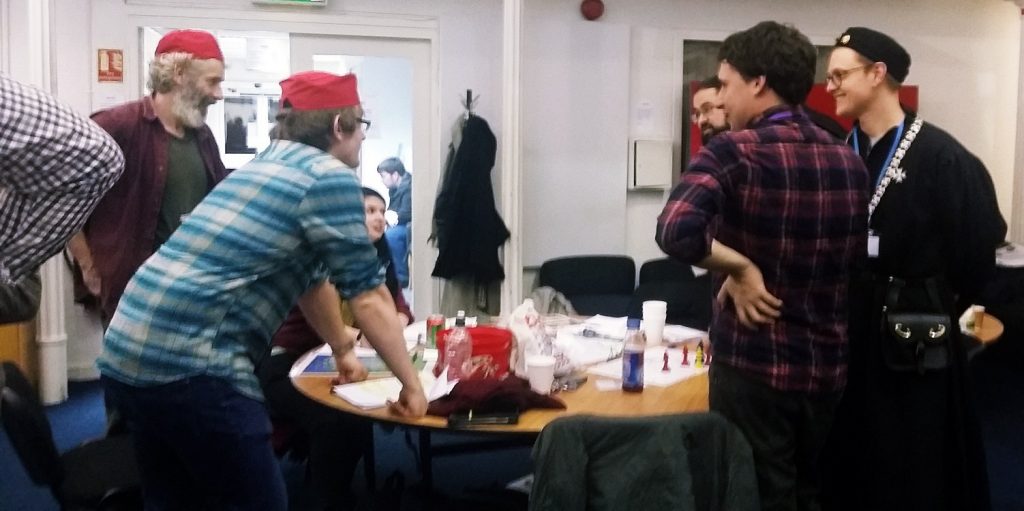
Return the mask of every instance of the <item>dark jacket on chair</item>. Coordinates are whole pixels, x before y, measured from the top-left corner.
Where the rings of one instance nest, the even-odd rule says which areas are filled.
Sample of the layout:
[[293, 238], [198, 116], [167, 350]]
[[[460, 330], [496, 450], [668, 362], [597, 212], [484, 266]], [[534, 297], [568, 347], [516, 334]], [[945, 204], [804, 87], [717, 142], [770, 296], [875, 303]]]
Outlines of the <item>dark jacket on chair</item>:
[[533, 451], [535, 478], [530, 498], [530, 510], [624, 510], [629, 509], [723, 511], [757, 511], [760, 506], [751, 448], [738, 429], [717, 413], [705, 413], [635, 418], [610, 418], [590, 416], [575, 416], [555, 420], [542, 430]]

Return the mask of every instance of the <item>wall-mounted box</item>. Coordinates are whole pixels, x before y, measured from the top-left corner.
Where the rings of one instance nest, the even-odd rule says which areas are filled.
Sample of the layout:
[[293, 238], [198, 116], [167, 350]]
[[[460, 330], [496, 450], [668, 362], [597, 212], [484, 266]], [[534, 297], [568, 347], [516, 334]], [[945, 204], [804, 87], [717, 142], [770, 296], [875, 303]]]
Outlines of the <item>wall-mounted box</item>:
[[672, 181], [672, 142], [657, 140], [635, 140], [630, 143], [629, 152], [628, 189], [662, 189], [671, 187]]

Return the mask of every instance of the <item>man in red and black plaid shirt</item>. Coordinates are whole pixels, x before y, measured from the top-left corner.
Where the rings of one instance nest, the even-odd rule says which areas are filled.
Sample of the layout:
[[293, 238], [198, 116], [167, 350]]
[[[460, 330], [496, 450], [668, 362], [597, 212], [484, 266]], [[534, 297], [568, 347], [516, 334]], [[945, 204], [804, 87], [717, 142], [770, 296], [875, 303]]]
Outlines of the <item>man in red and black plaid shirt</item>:
[[719, 97], [732, 130], [714, 138], [695, 156], [658, 219], [657, 242], [673, 258], [713, 270], [719, 292], [710, 334], [716, 356], [710, 375], [710, 405], [742, 428], [753, 449], [763, 509], [818, 509], [816, 463], [846, 379], [847, 333], [847, 289], [851, 268], [866, 256], [868, 173], [855, 152], [812, 123], [800, 106], [813, 85], [816, 52], [807, 38], [796, 29], [773, 22], [764, 22], [726, 38], [719, 52]]

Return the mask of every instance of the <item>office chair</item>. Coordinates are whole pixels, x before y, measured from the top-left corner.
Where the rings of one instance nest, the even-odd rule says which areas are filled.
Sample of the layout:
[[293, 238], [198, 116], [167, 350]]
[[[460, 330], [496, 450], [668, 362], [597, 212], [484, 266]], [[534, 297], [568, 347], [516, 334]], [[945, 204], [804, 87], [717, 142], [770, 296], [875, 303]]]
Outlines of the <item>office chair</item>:
[[655, 259], [644, 262], [640, 268], [638, 282], [642, 284], [655, 281], [684, 281], [696, 279], [692, 266], [678, 261], [674, 259], [666, 257], [666, 258]]
[[712, 294], [710, 272], [696, 278], [690, 266], [669, 258], [646, 261], [641, 267], [639, 282], [628, 308], [630, 317], [642, 317], [642, 302], [649, 300], [659, 300], [667, 302], [666, 324], [678, 324], [701, 330], [707, 330], [711, 319], [713, 298]]
[[10, 362], [4, 362], [0, 368], [0, 418], [13, 446], [27, 473], [35, 484], [48, 486], [63, 510], [102, 510], [109, 511], [142, 509], [141, 486], [131, 435], [124, 435], [91, 441], [58, 455], [50, 424], [32, 386], [18, 366]]
[[635, 286], [636, 268], [634, 261], [629, 256], [599, 255], [565, 257], [548, 260], [541, 265], [538, 276], [538, 286], [548, 286], [561, 293], [569, 300], [577, 313], [585, 315], [601, 314], [618, 317], [625, 316]]
[[716, 412], [640, 417], [604, 417], [588, 415], [567, 416], [552, 421], [541, 431], [533, 450], [534, 476], [529, 503], [530, 511], [585, 511], [632, 509], [696, 509], [706, 511], [754, 511], [760, 509], [752, 451], [746, 439], [736, 426]]

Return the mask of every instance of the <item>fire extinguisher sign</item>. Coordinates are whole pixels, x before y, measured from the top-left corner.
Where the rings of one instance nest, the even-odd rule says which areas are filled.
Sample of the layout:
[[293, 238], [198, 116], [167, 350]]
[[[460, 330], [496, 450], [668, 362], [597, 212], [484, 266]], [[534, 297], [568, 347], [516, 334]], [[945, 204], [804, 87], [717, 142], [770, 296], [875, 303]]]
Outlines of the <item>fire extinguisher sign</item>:
[[123, 50], [117, 49], [98, 49], [98, 65], [97, 70], [99, 82], [123, 82]]

